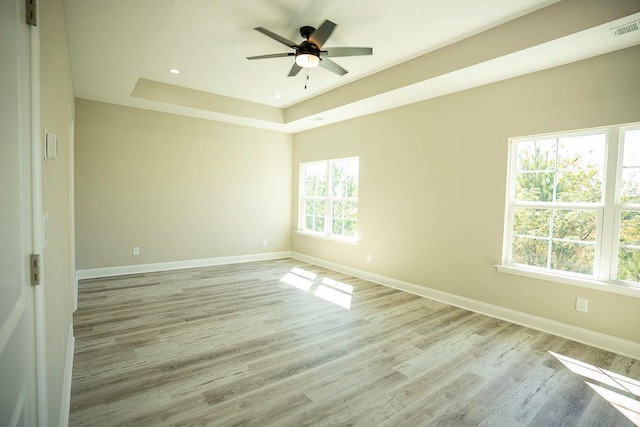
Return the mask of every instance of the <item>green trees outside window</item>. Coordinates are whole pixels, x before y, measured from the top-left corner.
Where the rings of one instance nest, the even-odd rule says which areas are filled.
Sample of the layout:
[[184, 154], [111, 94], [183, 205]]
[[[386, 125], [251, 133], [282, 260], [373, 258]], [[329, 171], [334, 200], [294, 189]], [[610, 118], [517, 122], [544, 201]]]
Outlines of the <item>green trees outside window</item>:
[[[513, 140], [511, 190], [508, 202], [510, 247], [508, 263], [593, 276], [600, 265], [612, 260], [601, 261], [598, 257], [612, 257], [615, 277], [601, 279], [612, 279], [640, 284], [640, 129], [620, 130], [620, 144], [616, 145], [622, 154], [618, 159], [608, 158], [608, 140], [612, 134], [609, 129], [588, 133], [583, 132], [536, 139]], [[610, 232], [615, 239], [612, 248], [602, 248], [603, 235]], [[606, 168], [616, 169], [616, 182], [605, 183]], [[605, 197], [605, 191], [616, 193], [616, 198]], [[603, 224], [605, 216], [612, 219], [610, 224]], [[616, 215], [604, 215], [607, 209]], [[608, 174], [610, 180], [615, 175]]]

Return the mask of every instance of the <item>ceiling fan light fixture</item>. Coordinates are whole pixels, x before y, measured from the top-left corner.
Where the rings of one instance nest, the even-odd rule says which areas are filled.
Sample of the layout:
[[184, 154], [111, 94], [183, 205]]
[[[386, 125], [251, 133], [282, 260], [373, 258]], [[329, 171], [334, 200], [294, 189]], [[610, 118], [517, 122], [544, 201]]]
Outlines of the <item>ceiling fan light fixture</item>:
[[296, 56], [295, 61], [297, 65], [303, 68], [314, 68], [318, 66], [320, 62], [319, 57], [313, 54], [309, 53], [302, 53], [297, 55]]

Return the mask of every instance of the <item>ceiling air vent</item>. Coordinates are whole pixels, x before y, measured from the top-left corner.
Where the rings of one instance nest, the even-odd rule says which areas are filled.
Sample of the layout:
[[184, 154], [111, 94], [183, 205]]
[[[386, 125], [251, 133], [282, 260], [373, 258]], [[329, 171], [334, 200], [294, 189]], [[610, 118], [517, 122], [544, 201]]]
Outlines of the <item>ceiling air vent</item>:
[[640, 20], [639, 20], [629, 23], [616, 27], [610, 29], [612, 33], [614, 36], [618, 36], [632, 32], [640, 29]]

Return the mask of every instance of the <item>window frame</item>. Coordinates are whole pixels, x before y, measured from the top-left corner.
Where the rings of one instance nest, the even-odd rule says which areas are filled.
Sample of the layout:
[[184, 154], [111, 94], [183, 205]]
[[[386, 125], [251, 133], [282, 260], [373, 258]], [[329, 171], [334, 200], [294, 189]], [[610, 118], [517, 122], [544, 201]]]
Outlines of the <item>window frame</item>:
[[[347, 157], [330, 159], [305, 162], [299, 162], [298, 219], [298, 224], [296, 233], [308, 236], [314, 237], [347, 243], [357, 244], [359, 237], [357, 230], [353, 236], [347, 236], [333, 233], [333, 202], [353, 202], [356, 206], [356, 215], [355, 222], [357, 228], [358, 216], [357, 210], [359, 197], [333, 196], [332, 191], [333, 176], [332, 171], [334, 163], [346, 161], [351, 161], [356, 160], [358, 164], [358, 172], [356, 184], [359, 188], [360, 168], [359, 156], [351, 156]], [[305, 168], [310, 165], [326, 165], [327, 187], [326, 196], [308, 196], [305, 194], [306, 184], [306, 175]], [[323, 200], [325, 204], [324, 215], [324, 231], [320, 232], [306, 229], [305, 214], [305, 200]]]
[[[621, 204], [621, 193], [624, 137], [626, 131], [640, 129], [640, 123], [600, 127], [580, 130], [549, 133], [545, 134], [508, 138], [508, 159], [502, 256], [501, 264], [496, 266], [497, 271], [546, 280], [633, 296], [640, 297], [640, 282], [617, 280], [618, 255], [620, 246], [619, 237], [621, 221], [620, 212], [630, 210], [640, 212], [640, 203], [632, 204]], [[517, 201], [516, 196], [518, 151], [517, 147], [518, 143], [552, 138], [557, 139], [571, 137], [592, 135], [605, 133], [604, 161], [602, 175], [602, 197], [599, 203], [549, 202], [539, 202]], [[585, 274], [515, 263], [511, 261], [514, 237], [514, 210], [523, 207], [549, 209], [553, 215], [554, 210], [562, 208], [596, 210], [598, 216], [594, 247], [593, 274]]]

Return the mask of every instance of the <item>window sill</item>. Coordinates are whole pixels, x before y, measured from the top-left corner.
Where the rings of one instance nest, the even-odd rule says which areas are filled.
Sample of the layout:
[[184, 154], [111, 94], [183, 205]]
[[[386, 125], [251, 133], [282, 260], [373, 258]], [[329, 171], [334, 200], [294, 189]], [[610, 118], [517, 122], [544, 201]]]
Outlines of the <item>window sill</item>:
[[505, 273], [570, 285], [629, 296], [633, 297], [640, 298], [640, 289], [629, 285], [626, 285], [621, 282], [605, 281], [574, 276], [566, 276], [550, 272], [546, 272], [509, 265], [495, 265], [497, 271]]
[[299, 235], [316, 238], [326, 240], [354, 245], [358, 245], [358, 238], [337, 237], [333, 236], [328, 236], [323, 234], [319, 234], [296, 230], [295, 233]]

